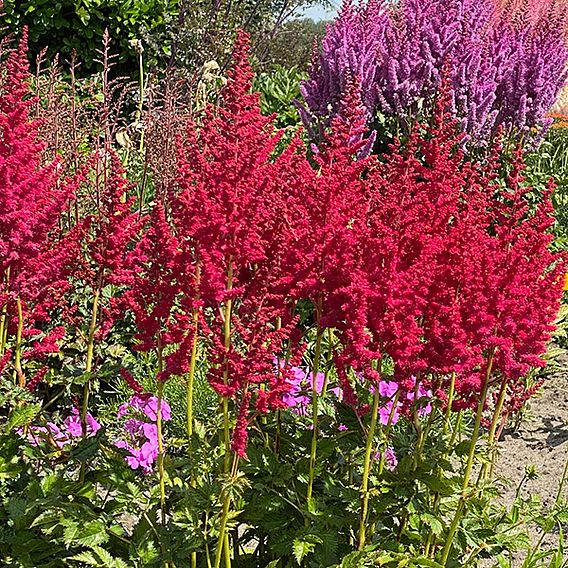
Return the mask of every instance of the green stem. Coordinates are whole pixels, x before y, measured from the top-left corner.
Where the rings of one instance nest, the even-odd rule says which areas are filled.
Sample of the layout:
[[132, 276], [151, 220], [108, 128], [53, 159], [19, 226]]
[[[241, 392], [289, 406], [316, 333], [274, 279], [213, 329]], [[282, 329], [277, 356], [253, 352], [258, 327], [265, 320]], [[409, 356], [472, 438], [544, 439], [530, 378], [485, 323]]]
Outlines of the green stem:
[[[92, 372], [94, 353], [94, 338], [96, 331], [100, 296], [102, 285], [102, 275], [99, 279], [99, 284], [94, 292], [92, 309], [91, 314], [91, 319], [87, 341], [87, 352], [85, 369], [86, 379], [83, 390], [83, 396], [80, 417], [83, 436], [83, 440], [87, 435], [87, 418], [90, 393], [90, 385], [91, 381], [90, 374]], [[84, 482], [85, 474], [86, 462], [81, 462], [79, 477], [80, 482]]]
[[[450, 384], [446, 409], [444, 415], [444, 419], [443, 430], [446, 435], [451, 424], [451, 415], [455, 390], [456, 374], [454, 370], [451, 375]], [[429, 558], [430, 553], [434, 553], [436, 546], [436, 542], [434, 532], [429, 527], [425, 544], [424, 555]], [[441, 499], [440, 494], [436, 492], [434, 496], [432, 508], [433, 506], [434, 515], [438, 515], [439, 507]], [[461, 411], [459, 411], [456, 428], [453, 432], [447, 448], [451, 448], [455, 440], [455, 435], [459, 427], [461, 420]], [[445, 450], [442, 459], [446, 459], [449, 453], [449, 450]], [[442, 470], [438, 469], [438, 473]], [[431, 417], [434, 413], [432, 411]]]
[[[221, 559], [224, 554], [225, 562], [225, 568], [231, 568], [231, 552], [227, 529], [231, 500], [231, 495], [225, 488], [223, 491], [223, 504], [222, 513], [219, 530], [219, 538], [216, 551], [214, 568], [220, 568]], [[238, 471], [238, 457], [235, 453], [233, 457], [233, 464], [231, 470], [231, 480], [234, 480]]]
[[562, 496], [563, 488], [566, 481], [566, 479], [568, 475], [568, 458], [565, 463], [564, 469], [563, 472], [558, 488], [555, 500], [555, 506], [559, 506]]
[[166, 521], [166, 505], [165, 482], [165, 466], [164, 468], [165, 454], [163, 440], [163, 431], [162, 408], [164, 389], [164, 382], [159, 379], [157, 389], [157, 431], [158, 453], [158, 470], [160, 494], [160, 506], [162, 527], [165, 527]]
[[[98, 286], [94, 293], [88, 337], [87, 342], [87, 352], [85, 370], [85, 374], [89, 375], [92, 371], [94, 355], [94, 337], [96, 332], [98, 313], [101, 289]], [[88, 405], [90, 393], [90, 376], [85, 383], [83, 397], [81, 413], [81, 420], [83, 427], [83, 432], [86, 433], [86, 418], [88, 411]]]
[[413, 464], [413, 469], [416, 470], [420, 462], [420, 456], [422, 449], [424, 436], [422, 426], [420, 423], [419, 414], [419, 406], [417, 402], [421, 380], [420, 374], [417, 375], [415, 382], [413, 397], [413, 422], [416, 433], [416, 442], [414, 447]]
[[[400, 394], [400, 390], [397, 390], [392, 400], [392, 405], [387, 422], [385, 426], [384, 433], [384, 438], [388, 446], [388, 439], [394, 418], [398, 405]], [[386, 447], [381, 453], [378, 470], [380, 476], [383, 472], [384, 472]]]
[[223, 550], [224, 552], [225, 568], [231, 568], [231, 547], [228, 533], [225, 529], [224, 543]]
[[327, 391], [329, 380], [329, 371], [332, 367], [334, 354], [333, 341], [333, 331], [332, 327], [327, 329], [328, 349], [328, 356], [326, 365], [326, 369], [322, 391], [321, 395], [325, 398]]
[[503, 379], [500, 389], [497, 402], [494, 411], [491, 425], [488, 436], [488, 446], [491, 458], [490, 463], [484, 463], [479, 474], [478, 480], [478, 484], [482, 481], [486, 480], [488, 476], [492, 473], [497, 454], [497, 449], [496, 432], [498, 427], [507, 393], [508, 381]]
[[452, 434], [448, 447], [452, 448], [456, 441], [457, 436], [461, 429], [461, 424], [463, 416], [463, 410], [459, 410], [457, 414], [456, 423], [452, 432]]
[[186, 403], [187, 406], [186, 411], [186, 428], [188, 440], [190, 442], [193, 435], [194, 420], [193, 416], [194, 386], [198, 347], [198, 327], [199, 315], [197, 309], [193, 309], [193, 327], [192, 331], [193, 335], [188, 378], [187, 382]]
[[455, 387], [456, 375], [455, 371], [451, 374], [450, 385], [446, 410], [444, 420], [444, 433], [446, 433], [449, 425], [455, 391]]
[[[232, 306], [232, 300], [230, 297], [226, 302], [224, 311], [223, 332], [225, 353], [223, 377], [224, 383], [227, 386], [229, 379], [229, 361], [228, 356], [231, 345], [231, 328]], [[224, 435], [223, 436], [225, 452], [224, 459], [224, 472], [227, 473], [230, 466], [230, 427], [229, 404], [228, 398], [224, 397], [222, 402], [223, 412]], [[233, 262], [231, 258], [229, 261], [227, 279], [227, 291], [231, 291], [233, 287]]]
[[[227, 523], [230, 509], [231, 499], [230, 495], [225, 489], [223, 492], [223, 506], [218, 541], [215, 558], [215, 568], [220, 568], [222, 554], [225, 548], [225, 564], [227, 568], [230, 567], [230, 549], [228, 541], [227, 528]], [[232, 299], [228, 298], [226, 302], [224, 310], [223, 333], [225, 353], [223, 376], [224, 384], [227, 385], [229, 380], [229, 363], [228, 356], [231, 345], [231, 328], [232, 306]], [[230, 425], [229, 402], [227, 397], [222, 398], [223, 420], [224, 465], [223, 469], [225, 474], [229, 473], [231, 456], [230, 437]], [[233, 262], [231, 257], [228, 264], [227, 281], [227, 291], [231, 291], [233, 287]], [[236, 466], [238, 459], [236, 455], [233, 458], [233, 471]]]
[[[223, 550], [227, 548], [226, 537], [228, 536], [226, 531], [230, 505], [230, 497], [225, 493], [223, 500], [223, 504], [222, 515], [219, 530], [219, 539], [215, 556], [214, 568], [220, 568], [222, 555]], [[227, 556], [225, 556], [225, 563], [227, 567]], [[229, 562], [228, 566], [230, 566], [230, 551], [229, 554]]]
[[[7, 341], [8, 322], [7, 301], [2, 308], [2, 312], [0, 318], [0, 357], [2, 357], [4, 353]], [[5, 272], [5, 289], [6, 295], [9, 291], [10, 277], [10, 267], [8, 267]]]
[[[197, 357], [198, 335], [198, 328], [199, 314], [195, 307], [193, 313], [193, 331], [194, 335], [192, 339], [192, 346], [186, 396], [186, 427], [189, 446], [191, 449], [192, 445], [193, 429], [194, 423], [193, 414], [194, 382]], [[191, 568], [197, 568], [197, 552], [193, 551], [190, 556], [190, 562]], [[196, 483], [192, 468], [190, 476], [190, 486], [195, 487]]]
[[453, 539], [459, 525], [465, 505], [466, 495], [466, 491], [469, 486], [470, 479], [473, 466], [477, 441], [479, 437], [480, 427], [488, 391], [490, 378], [492, 370], [495, 351], [492, 349], [489, 354], [488, 359], [486, 375], [479, 402], [476, 415], [467, 462], [462, 485], [462, 493], [460, 497], [458, 505], [447, 536], [441, 559], [440, 564], [445, 567], [448, 559]]
[[[313, 486], [315, 478], [316, 461], [317, 453], [318, 427], [318, 404], [317, 377], [320, 367], [321, 352], [323, 333], [321, 326], [321, 320], [322, 302], [319, 298], [316, 308], [316, 340], [313, 364], [312, 369], [312, 433], [310, 453], [308, 486], [306, 496], [308, 504], [311, 499], [313, 494]], [[308, 518], [305, 522], [308, 523]]]
[[17, 298], [16, 302], [18, 318], [18, 325], [16, 338], [14, 368], [14, 379], [17, 380], [18, 384], [21, 388], [25, 388], [25, 377], [23, 371], [21, 362], [22, 350], [23, 315], [21, 298]]
[[371, 418], [370, 426], [367, 435], [361, 490], [361, 510], [358, 543], [358, 550], [364, 549], [366, 538], [366, 526], [368, 510], [369, 496], [368, 486], [373, 446], [380, 400], [380, 394], [378, 386], [376, 386], [374, 394]]

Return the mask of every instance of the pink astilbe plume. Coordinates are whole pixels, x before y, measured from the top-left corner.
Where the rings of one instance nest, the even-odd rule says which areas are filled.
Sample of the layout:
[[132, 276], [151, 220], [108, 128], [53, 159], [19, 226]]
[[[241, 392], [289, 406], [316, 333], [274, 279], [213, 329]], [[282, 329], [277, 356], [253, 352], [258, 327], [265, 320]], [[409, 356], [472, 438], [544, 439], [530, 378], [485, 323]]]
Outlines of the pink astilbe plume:
[[[362, 357], [366, 363], [378, 356], [376, 352], [369, 351], [368, 336], [365, 330], [366, 301], [368, 288], [362, 272], [363, 252], [361, 245], [366, 240], [367, 230], [365, 221], [368, 209], [368, 196], [363, 174], [375, 160], [369, 156], [374, 139], [366, 130], [366, 111], [361, 99], [361, 84], [358, 76], [349, 80], [342, 97], [339, 113], [332, 120], [330, 130], [314, 154], [315, 168], [304, 174], [298, 206], [301, 212], [297, 217], [296, 234], [303, 252], [295, 292], [299, 298], [309, 298], [321, 315], [320, 327], [336, 328], [343, 337], [345, 348], [337, 360], [341, 367], [348, 363], [358, 368]], [[369, 374], [373, 374], [368, 364], [362, 364]]]
[[[35, 101], [30, 92], [27, 53], [27, 31], [25, 30], [17, 48], [8, 51], [6, 60], [0, 63], [0, 188], [0, 303], [4, 332], [7, 325], [9, 336], [15, 334], [18, 326], [22, 327], [22, 335], [28, 339], [18, 350], [30, 348], [26, 358], [41, 357], [58, 349], [56, 341], [61, 338], [60, 329], [49, 332], [49, 314], [61, 301], [63, 294], [68, 287], [68, 266], [73, 250], [59, 230], [58, 222], [76, 188], [77, 179], [63, 179], [58, 161], [44, 164], [42, 158], [44, 146], [38, 139], [40, 123], [29, 118]], [[26, 380], [21, 369], [17, 369], [20, 383]], [[18, 318], [16, 302], [21, 303], [22, 317]], [[33, 345], [35, 339], [41, 339], [41, 344]]]
[[[235, 47], [228, 82], [222, 93], [222, 104], [219, 109], [207, 108], [201, 127], [189, 122], [184, 140], [180, 142], [179, 179], [180, 193], [172, 207], [173, 222], [187, 258], [200, 266], [200, 278], [197, 292], [207, 317], [206, 335], [210, 346], [210, 362], [209, 381], [219, 395], [233, 401], [239, 413], [234, 450], [244, 456], [246, 439], [243, 434], [244, 425], [252, 418], [249, 413], [254, 410], [261, 412], [284, 406], [283, 396], [289, 389], [287, 365], [275, 372], [273, 361], [281, 355], [294, 323], [286, 303], [286, 291], [290, 286], [290, 270], [283, 270], [283, 248], [292, 238], [288, 220], [290, 207], [286, 200], [289, 193], [299, 194], [299, 189], [290, 190], [290, 185], [300, 183], [297, 171], [305, 160], [296, 150], [297, 143], [278, 156], [275, 149], [281, 135], [274, 132], [269, 119], [261, 115], [258, 93], [251, 93], [252, 73], [248, 60], [249, 40], [247, 33], [240, 32]], [[227, 323], [228, 301], [232, 306]]]
[[[153, 350], [158, 353], [161, 362], [158, 376], [158, 380], [167, 380], [172, 374], [181, 375], [187, 372], [189, 363], [190, 351], [195, 330], [191, 323], [189, 314], [194, 303], [190, 300], [196, 296], [192, 263], [187, 263], [178, 238], [173, 233], [161, 204], [156, 204], [149, 220], [149, 228], [130, 256], [129, 262], [135, 269], [133, 273], [130, 286], [124, 296], [124, 303], [133, 313], [137, 322], [136, 349], [145, 352]], [[170, 352], [163, 360], [162, 353], [167, 347]], [[181, 298], [182, 290], [186, 295], [186, 301]]]
[[[409, 391], [414, 388], [414, 378], [429, 370], [438, 370], [442, 362], [428, 360], [427, 352], [431, 345], [424, 339], [427, 327], [432, 326], [434, 330], [432, 340], [451, 331], [450, 335], [444, 338], [448, 351], [461, 349], [461, 338], [459, 330], [447, 329], [445, 315], [453, 309], [453, 281], [436, 282], [437, 277], [445, 271], [445, 251], [461, 192], [469, 176], [468, 166], [462, 167], [463, 155], [455, 148], [461, 138], [456, 133], [455, 120], [447, 124], [439, 117], [437, 124], [427, 133], [422, 125], [416, 126], [404, 148], [397, 142], [392, 146], [390, 155], [370, 173], [369, 180], [370, 206], [368, 215], [369, 235], [363, 244], [364, 269], [369, 288], [367, 326], [377, 347], [394, 361], [395, 377]], [[442, 314], [443, 331], [437, 329], [438, 321], [425, 321], [430, 309], [433, 315]], [[446, 98], [439, 105], [448, 103]]]
[[[131, 248], [140, 238], [143, 221], [133, 209], [133, 198], [128, 197], [128, 191], [131, 187], [119, 157], [112, 151], [105, 152], [101, 150], [85, 164], [85, 183], [90, 193], [89, 212], [74, 231], [74, 241], [77, 251], [72, 268], [74, 283], [79, 287], [84, 286], [94, 294], [100, 294], [107, 285], [122, 287], [132, 284], [135, 270], [134, 259], [130, 253]], [[109, 302], [101, 302], [96, 335], [98, 339], [104, 338], [111, 328], [116, 318], [122, 315], [124, 307], [122, 300], [115, 297]], [[80, 325], [79, 321], [71, 321], [75, 325]]]

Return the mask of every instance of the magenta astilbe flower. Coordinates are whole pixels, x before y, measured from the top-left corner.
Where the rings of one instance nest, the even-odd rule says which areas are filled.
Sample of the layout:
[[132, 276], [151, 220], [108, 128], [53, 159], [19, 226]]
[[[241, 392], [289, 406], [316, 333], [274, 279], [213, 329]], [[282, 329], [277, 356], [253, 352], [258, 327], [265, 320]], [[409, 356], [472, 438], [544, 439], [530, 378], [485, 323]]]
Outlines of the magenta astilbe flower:
[[[165, 362], [157, 377], [161, 381], [166, 381], [173, 375], [182, 375], [188, 371], [191, 347], [193, 342], [195, 327], [191, 322], [192, 309], [198, 308], [194, 259], [183, 249], [192, 245], [186, 242], [183, 247], [180, 239], [175, 235], [170, 222], [167, 218], [162, 204], [158, 203], [154, 208], [150, 217], [148, 230], [129, 256], [129, 262], [134, 268], [129, 286], [122, 299], [122, 305], [133, 312], [137, 322], [137, 332], [135, 337], [138, 342], [134, 349], [145, 352], [154, 350]], [[167, 355], [162, 355], [167, 348]]]
[[364, 262], [362, 244], [369, 228], [366, 220], [369, 204], [367, 189], [363, 175], [375, 162], [369, 155], [369, 141], [366, 126], [366, 113], [359, 96], [359, 84], [356, 77], [348, 83], [348, 88], [342, 99], [340, 113], [331, 120], [331, 126], [314, 157], [319, 172], [309, 172], [303, 180], [296, 219], [297, 248], [303, 251], [297, 273], [299, 277], [293, 294], [300, 298], [309, 298], [315, 306], [321, 305], [321, 328], [335, 328], [345, 348], [336, 357], [340, 381], [346, 401], [352, 401], [354, 393], [347, 386], [344, 369], [351, 366], [357, 370], [364, 368], [371, 374], [369, 362], [377, 357], [376, 346], [370, 346], [365, 317], [369, 287], [362, 270]]
[[[200, 127], [190, 122], [180, 145], [178, 184], [181, 190], [172, 203], [172, 220], [183, 251], [185, 266], [200, 268], [199, 283], [183, 294], [199, 300], [201, 312], [208, 315], [199, 322], [210, 347], [208, 357], [211, 364], [208, 374], [210, 384], [220, 396], [230, 400], [239, 417], [234, 446], [243, 454], [243, 428], [255, 413], [286, 407], [283, 398], [290, 388], [287, 378], [296, 358], [293, 340], [291, 360], [275, 373], [273, 360], [281, 356], [294, 328], [295, 320], [291, 315], [290, 291], [296, 280], [299, 250], [293, 228], [296, 201], [300, 200], [303, 174], [314, 176], [296, 140], [282, 153], [275, 152], [281, 135], [273, 130], [268, 119], [260, 111], [258, 93], [251, 93], [252, 72], [248, 59], [248, 35], [240, 32], [236, 43], [228, 82], [222, 93], [222, 105], [218, 108], [208, 108]], [[230, 321], [225, 323], [230, 302]]]
[[[31, 93], [27, 54], [27, 30], [25, 30], [17, 48], [8, 50], [7, 57], [0, 62], [0, 312], [4, 312], [2, 328], [8, 327], [8, 337], [15, 335], [18, 326], [23, 327], [23, 334], [26, 339], [18, 354], [28, 359], [43, 359], [45, 355], [58, 350], [57, 339], [61, 338], [60, 329], [49, 331], [50, 315], [61, 302], [62, 295], [69, 288], [67, 266], [74, 252], [59, 229], [59, 221], [75, 191], [79, 179], [64, 179], [59, 161], [45, 163], [43, 153], [45, 146], [39, 139], [40, 124], [30, 118], [32, 107], [36, 102]], [[20, 386], [25, 386], [25, 369], [16, 368]], [[21, 323], [18, 316], [18, 303], [22, 313]], [[33, 332], [41, 321], [41, 331]]]

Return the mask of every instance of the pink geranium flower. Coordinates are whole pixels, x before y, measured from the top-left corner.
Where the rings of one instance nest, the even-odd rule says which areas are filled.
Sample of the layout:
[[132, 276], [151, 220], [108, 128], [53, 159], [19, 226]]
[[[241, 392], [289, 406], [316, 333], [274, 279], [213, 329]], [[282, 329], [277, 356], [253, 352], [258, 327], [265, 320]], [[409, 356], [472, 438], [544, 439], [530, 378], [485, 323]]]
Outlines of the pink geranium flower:
[[[124, 438], [114, 442], [115, 447], [126, 451], [125, 461], [134, 471], [139, 469], [146, 474], [151, 473], [159, 453], [157, 424], [158, 404], [157, 397], [147, 394], [136, 394], [127, 402], [120, 406], [117, 414], [118, 418], [127, 418], [124, 423]], [[172, 418], [170, 405], [163, 399], [161, 405], [161, 413], [163, 421], [168, 421]]]

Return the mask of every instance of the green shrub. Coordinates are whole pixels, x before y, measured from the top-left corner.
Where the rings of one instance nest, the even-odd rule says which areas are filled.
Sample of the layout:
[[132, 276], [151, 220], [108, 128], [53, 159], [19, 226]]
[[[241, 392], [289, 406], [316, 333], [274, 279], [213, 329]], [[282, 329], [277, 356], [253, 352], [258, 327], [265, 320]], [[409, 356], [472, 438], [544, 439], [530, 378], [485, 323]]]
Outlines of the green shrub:
[[[128, 65], [137, 60], [136, 48], [131, 41], [151, 35], [155, 38], [166, 35], [167, 23], [175, 19], [178, 8], [178, 0], [59, 0], [55, 2], [48, 0], [6, 0], [4, 4], [4, 22], [12, 32], [20, 30], [27, 25], [29, 29], [31, 53], [37, 53], [46, 46], [49, 46], [48, 56], [59, 53], [68, 58], [74, 50], [85, 71], [93, 68], [97, 55], [97, 50], [101, 49], [103, 34], [107, 28], [114, 43], [121, 63]], [[154, 57], [167, 56], [170, 50], [169, 42], [152, 42], [160, 49], [151, 55]]]

